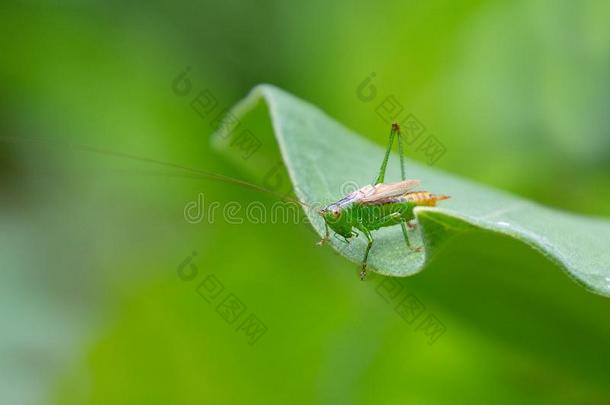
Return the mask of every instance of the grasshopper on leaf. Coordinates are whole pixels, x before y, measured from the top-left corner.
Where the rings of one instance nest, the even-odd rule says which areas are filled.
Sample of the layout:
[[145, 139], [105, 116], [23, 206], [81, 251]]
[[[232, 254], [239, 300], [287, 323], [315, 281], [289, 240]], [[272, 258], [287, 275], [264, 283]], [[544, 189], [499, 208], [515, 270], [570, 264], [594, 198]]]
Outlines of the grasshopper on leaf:
[[[407, 228], [416, 227], [408, 222], [415, 219], [413, 209], [417, 206], [435, 206], [437, 201], [448, 199], [446, 195], [435, 195], [426, 191], [410, 191], [420, 184], [418, 180], [406, 179], [403, 152], [403, 141], [401, 136], [399, 124], [393, 123], [391, 131], [389, 141], [379, 173], [373, 185], [367, 185], [353, 192], [319, 211], [325, 223], [326, 234], [319, 243], [320, 245], [329, 240], [329, 228], [347, 240], [359, 235], [354, 228], [362, 232], [368, 241], [361, 267], [360, 276], [361, 280], [365, 280], [368, 255], [374, 240], [370, 232], [381, 228], [400, 224], [407, 247], [412, 251], [420, 251], [421, 247], [413, 248], [410, 243]], [[400, 161], [402, 181], [388, 184], [384, 183], [386, 168], [395, 137], [398, 138], [398, 146]]]

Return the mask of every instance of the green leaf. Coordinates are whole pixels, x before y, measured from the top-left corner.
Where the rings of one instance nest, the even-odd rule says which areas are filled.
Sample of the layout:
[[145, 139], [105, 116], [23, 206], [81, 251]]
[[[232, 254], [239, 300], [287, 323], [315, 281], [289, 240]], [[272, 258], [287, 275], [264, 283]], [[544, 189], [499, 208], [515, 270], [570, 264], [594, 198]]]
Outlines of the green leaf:
[[[381, 274], [395, 276], [409, 276], [421, 271], [437, 254], [441, 254], [446, 243], [467, 232], [484, 230], [510, 236], [537, 250], [578, 282], [594, 292], [610, 297], [610, 220], [581, 216], [548, 208], [522, 198], [478, 184], [439, 170], [407, 160], [407, 177], [421, 180], [421, 189], [451, 196], [449, 200], [441, 201], [438, 207], [417, 207], [415, 213], [419, 225], [412, 239], [425, 248], [419, 253], [409, 251], [406, 247], [399, 227], [384, 228], [374, 233], [375, 242], [369, 256], [369, 268]], [[214, 144], [268, 187], [281, 183], [274, 158], [278, 152], [270, 134], [274, 134], [284, 163], [298, 199], [310, 206], [304, 209], [308, 219], [318, 234], [323, 235], [325, 225], [317, 213], [319, 207], [337, 200], [355, 187], [370, 184], [377, 174], [384, 149], [349, 130], [312, 105], [271, 85], [259, 85], [249, 95], [235, 106], [231, 113], [240, 122], [236, 126], [219, 130], [214, 137]], [[350, 245], [331, 237], [331, 246], [356, 264], [361, 262], [366, 244], [364, 238], [355, 238]], [[385, 182], [399, 180], [398, 155], [392, 155]], [[258, 139], [263, 146], [249, 156], [245, 134]]]

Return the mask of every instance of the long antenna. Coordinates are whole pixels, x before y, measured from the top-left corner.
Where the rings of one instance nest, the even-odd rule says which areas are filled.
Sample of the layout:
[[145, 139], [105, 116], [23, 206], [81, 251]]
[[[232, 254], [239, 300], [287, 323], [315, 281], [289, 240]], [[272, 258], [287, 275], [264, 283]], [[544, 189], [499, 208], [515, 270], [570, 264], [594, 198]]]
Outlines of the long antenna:
[[309, 208], [309, 205], [294, 198], [283, 195], [253, 183], [221, 174], [176, 163], [132, 154], [83, 144], [66, 141], [16, 136], [12, 136], [0, 135], [0, 141], [19, 143], [32, 142], [54, 147], [63, 147], [104, 155], [111, 156], [168, 167], [185, 171], [197, 175], [193, 178], [203, 178], [210, 179], [237, 185], [260, 192], [272, 195], [281, 200], [286, 200], [297, 203]]

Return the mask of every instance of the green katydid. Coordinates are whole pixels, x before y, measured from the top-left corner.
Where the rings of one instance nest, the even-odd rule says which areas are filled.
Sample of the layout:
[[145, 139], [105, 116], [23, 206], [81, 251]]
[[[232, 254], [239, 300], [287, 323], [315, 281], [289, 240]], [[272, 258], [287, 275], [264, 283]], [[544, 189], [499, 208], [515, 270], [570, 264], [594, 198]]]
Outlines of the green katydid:
[[[409, 191], [419, 184], [418, 180], [406, 179], [403, 152], [403, 142], [399, 124], [393, 123], [388, 144], [379, 173], [373, 185], [367, 185], [353, 192], [319, 211], [325, 223], [326, 233], [319, 245], [329, 240], [329, 228], [347, 240], [358, 235], [354, 228], [362, 232], [368, 241], [361, 267], [360, 276], [361, 280], [365, 279], [368, 256], [374, 241], [371, 231], [386, 227], [400, 224], [404, 238], [408, 248], [413, 251], [419, 251], [421, 247], [413, 248], [410, 243], [407, 229], [416, 226], [408, 222], [415, 219], [413, 209], [417, 206], [435, 206], [437, 201], [448, 199], [448, 196], [436, 195], [426, 191]], [[397, 139], [401, 170], [401, 182], [384, 184], [384, 180], [388, 161], [395, 137]]]

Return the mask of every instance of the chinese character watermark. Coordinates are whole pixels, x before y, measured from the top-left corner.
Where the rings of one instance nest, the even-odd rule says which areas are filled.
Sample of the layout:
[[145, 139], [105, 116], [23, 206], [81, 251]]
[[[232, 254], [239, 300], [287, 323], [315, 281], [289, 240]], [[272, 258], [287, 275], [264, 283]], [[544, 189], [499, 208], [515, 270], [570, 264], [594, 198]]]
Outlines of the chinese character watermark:
[[[425, 126], [411, 113], [405, 110], [404, 106], [400, 102], [395, 95], [391, 94], [385, 97], [375, 108], [375, 113], [388, 125], [399, 122], [406, 144], [415, 148], [415, 152], [421, 152], [429, 165], [435, 164], [446, 152], [446, 148], [438, 138], [432, 134], [424, 135], [427, 131]], [[376, 99], [378, 94], [377, 88], [373, 83], [377, 73], [373, 72], [362, 81], [356, 88], [356, 94], [359, 100], [365, 103], [373, 102]]]
[[383, 276], [376, 288], [377, 294], [386, 302], [393, 307], [394, 310], [403, 320], [408, 325], [415, 326], [414, 330], [423, 333], [426, 338], [429, 345], [433, 344], [447, 331], [445, 326], [433, 313], [427, 313], [425, 317], [423, 316], [426, 311], [426, 307], [414, 294], [408, 293], [403, 293], [404, 287], [396, 278]]
[[[217, 314], [230, 326], [238, 333], [244, 335], [248, 344], [253, 346], [264, 336], [268, 329], [265, 323], [257, 316], [253, 313], [248, 313], [247, 306], [235, 293], [227, 290], [224, 285], [215, 274], [207, 274], [197, 285], [196, 290], [197, 294], [203, 298], [207, 303], [214, 306]], [[184, 281], [192, 281], [196, 279], [199, 274], [198, 268], [193, 261], [197, 253], [193, 252], [190, 256], [186, 257], [178, 266], [177, 271], [179, 278]]]
[[[230, 147], [238, 150], [241, 154], [242, 159], [247, 160], [258, 151], [262, 144], [261, 142], [252, 131], [246, 128], [241, 128], [240, 132], [236, 131], [242, 124], [235, 114], [234, 115], [228, 107], [220, 108], [217, 97], [207, 88], [197, 91], [195, 96], [190, 99], [189, 105], [198, 116], [204, 120], [209, 121], [209, 125], [215, 130], [219, 132], [222, 138], [230, 142]], [[175, 95], [181, 98], [186, 97], [192, 97], [193, 89], [193, 85], [190, 75], [191, 67], [186, 67], [180, 74], [173, 79], [172, 84], [172, 89]]]

